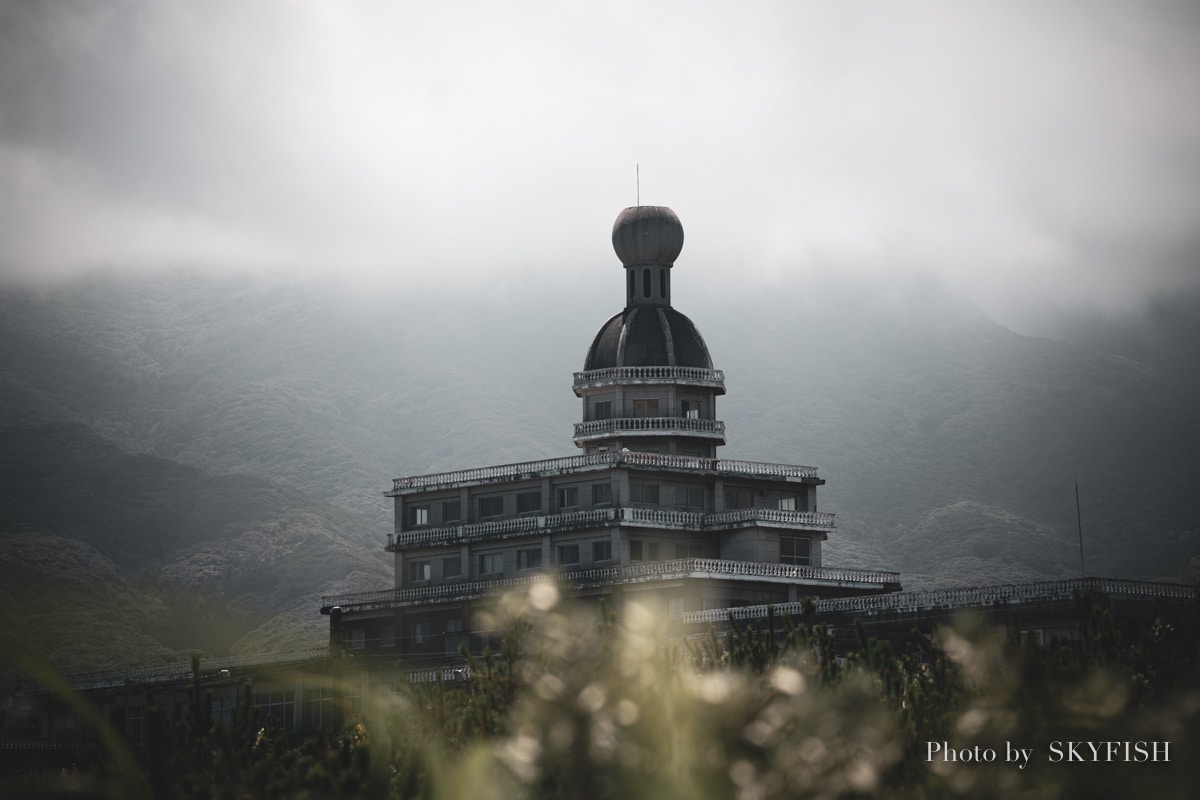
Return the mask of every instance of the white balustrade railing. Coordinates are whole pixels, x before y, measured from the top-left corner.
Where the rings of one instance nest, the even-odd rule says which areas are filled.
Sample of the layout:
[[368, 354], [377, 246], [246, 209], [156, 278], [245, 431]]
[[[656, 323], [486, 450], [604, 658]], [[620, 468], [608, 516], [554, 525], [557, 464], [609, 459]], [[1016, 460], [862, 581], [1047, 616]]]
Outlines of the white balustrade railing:
[[724, 372], [719, 370], [690, 367], [648, 366], [610, 368], [573, 373], [573, 384], [574, 388], [616, 383], [645, 383], [668, 382], [719, 387], [724, 388]]
[[[854, 584], [864, 588], [882, 589], [899, 584], [899, 573], [885, 571], [842, 569], [760, 562], [744, 562], [715, 559], [675, 559], [562, 572], [557, 579], [568, 588], [582, 588], [588, 586], [631, 583], [691, 577], [741, 577]], [[474, 598], [551, 579], [546, 573], [510, 578], [453, 582], [424, 587], [383, 590], [322, 597], [322, 608], [364, 609], [378, 607], [414, 605]]]
[[547, 533], [617, 524], [644, 525], [668, 528], [713, 531], [760, 523], [785, 526], [790, 528], [828, 530], [834, 528], [834, 514], [761, 508], [752, 508], [710, 513], [647, 507], [621, 507], [592, 509], [548, 515], [534, 515], [462, 525], [414, 529], [390, 535], [385, 549], [390, 552], [416, 547], [436, 546], [451, 543], [501, 539], [538, 533]]
[[[393, 480], [393, 493], [475, 482], [500, 482], [545, 475], [560, 474], [602, 466], [629, 466], [661, 469], [698, 470], [719, 475], [732, 474], [779, 478], [814, 478], [818, 475], [816, 467], [739, 460], [719, 459], [632, 451], [588, 454], [398, 478]], [[692, 422], [716, 422], [701, 420], [688, 420]]]
[[723, 435], [725, 430], [724, 421], [684, 417], [621, 417], [575, 423], [574, 428], [576, 438], [587, 436], [610, 434], [618, 432], [659, 432], [682, 431], [715, 435]]

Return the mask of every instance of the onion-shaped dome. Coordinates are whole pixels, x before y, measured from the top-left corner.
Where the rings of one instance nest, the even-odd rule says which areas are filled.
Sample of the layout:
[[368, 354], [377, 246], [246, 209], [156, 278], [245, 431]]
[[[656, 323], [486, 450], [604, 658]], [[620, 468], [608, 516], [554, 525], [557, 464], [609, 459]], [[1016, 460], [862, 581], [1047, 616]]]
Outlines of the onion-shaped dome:
[[624, 209], [615, 220], [612, 235], [612, 243], [617, 256], [626, 267], [637, 265], [652, 265], [671, 266], [680, 254], [684, 239], [682, 224], [677, 216], [669, 207], [655, 206], [636, 206]]

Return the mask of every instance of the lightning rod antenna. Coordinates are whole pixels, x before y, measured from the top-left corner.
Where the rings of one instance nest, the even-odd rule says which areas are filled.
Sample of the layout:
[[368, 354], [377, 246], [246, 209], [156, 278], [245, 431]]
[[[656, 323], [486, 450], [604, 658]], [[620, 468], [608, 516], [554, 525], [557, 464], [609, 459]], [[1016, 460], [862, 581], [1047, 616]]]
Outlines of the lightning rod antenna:
[[637, 206], [641, 207], [640, 206], [640, 162], [635, 164], [636, 176], [637, 202]]

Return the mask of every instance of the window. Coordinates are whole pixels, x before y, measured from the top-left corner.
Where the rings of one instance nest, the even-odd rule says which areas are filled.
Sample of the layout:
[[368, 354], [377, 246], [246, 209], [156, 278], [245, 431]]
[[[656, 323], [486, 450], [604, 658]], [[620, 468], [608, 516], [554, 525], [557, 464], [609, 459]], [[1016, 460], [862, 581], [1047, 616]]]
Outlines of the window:
[[431, 632], [431, 623], [427, 622], [417, 622], [412, 627], [412, 635], [411, 640], [413, 645], [419, 645], [424, 644], [429, 637]]
[[498, 496], [494, 497], [484, 497], [479, 499], [479, 514], [480, 518], [499, 516], [503, 514], [503, 497]]
[[212, 721], [219, 724], [227, 730], [232, 726], [232, 700], [228, 697], [213, 697], [210, 715]]
[[668, 614], [669, 618], [677, 619], [683, 616], [684, 610], [684, 602], [683, 598], [668, 598]]
[[541, 548], [519, 550], [517, 553], [518, 559], [518, 569], [534, 569], [542, 567], [542, 552]]
[[578, 544], [570, 544], [568, 545], [560, 545], [558, 548], [558, 563], [564, 565], [577, 564], [580, 560], [580, 552]]
[[461, 502], [457, 500], [452, 501], [447, 501], [442, 503], [442, 521], [447, 523], [461, 520]]
[[676, 505], [684, 507], [697, 508], [703, 508], [704, 504], [704, 491], [703, 487], [685, 487], [681, 486], [676, 488], [675, 494], [676, 498]]
[[414, 582], [427, 581], [431, 579], [431, 562], [427, 560], [409, 562], [409, 573], [410, 581]]
[[411, 526], [421, 526], [429, 524], [429, 506], [418, 506], [409, 508], [409, 521]]
[[329, 688], [319, 688], [317, 689], [306, 689], [303, 694], [305, 706], [304, 714], [307, 721], [306, 726], [310, 729], [315, 729], [331, 722], [333, 698], [333, 690]]
[[635, 540], [630, 543], [631, 560], [643, 560], [656, 561], [660, 560], [660, 546], [658, 542], [647, 542]]
[[454, 619], [450, 619], [445, 622], [445, 633], [450, 634], [455, 634], [462, 633], [464, 628], [463, 620], [459, 618]]
[[700, 405], [699, 401], [689, 400], [683, 400], [680, 405], [681, 407], [681, 416], [691, 419], [698, 419], [700, 416]]
[[594, 403], [593, 419], [598, 420], [606, 420], [612, 418], [612, 401], [608, 400], [604, 401], [598, 401]]
[[634, 417], [658, 417], [658, 407], [659, 403], [658, 399], [635, 399], [633, 402], [633, 413]]
[[594, 541], [592, 544], [592, 561], [597, 562], [608, 561], [612, 559], [612, 545], [611, 540], [604, 540], [602, 541]]
[[779, 510], [796, 511], [796, 496], [786, 496], [779, 499], [778, 506]]
[[263, 711], [265, 717], [280, 724], [284, 730], [289, 732], [294, 729], [295, 709], [295, 693], [292, 689], [282, 691], [259, 692], [254, 695], [254, 707]]
[[125, 709], [125, 728], [127, 736], [134, 741], [141, 741], [144, 730], [144, 707], [140, 706], [130, 706]]
[[571, 508], [579, 506], [579, 491], [578, 487], [566, 487], [558, 489], [557, 493], [558, 505], [559, 508]]
[[655, 505], [659, 504], [659, 488], [658, 484], [653, 484], [630, 482], [631, 502], [636, 503]]
[[612, 488], [610, 483], [605, 483], [601, 484], [594, 484], [592, 487], [592, 505], [609, 505], [612, 501]]
[[365, 632], [362, 628], [347, 629], [345, 633], [345, 640], [351, 649], [363, 649], [365, 646]]
[[519, 493], [517, 496], [517, 501], [518, 513], [527, 513], [540, 511], [542, 507], [542, 499], [540, 490], [540, 491]]
[[667, 289], [666, 268], [660, 268], [659, 273], [659, 284], [660, 291], [659, 293], [661, 298], [665, 299], [667, 294]]
[[734, 509], [749, 508], [753, 507], [753, 491], [748, 489], [733, 489], [727, 488], [725, 491], [725, 505], [726, 509]]
[[384, 648], [395, 647], [395, 627], [391, 625], [385, 625], [380, 628], [380, 646]]
[[690, 558], [702, 558], [702, 545], [697, 543], [676, 543], [674, 546], [674, 556], [677, 559]]
[[643, 268], [643, 296], [648, 299], [651, 295], [651, 273], [649, 268]]
[[785, 564], [810, 565], [810, 539], [806, 537], [780, 536], [780, 561]]
[[482, 575], [501, 574], [504, 570], [504, 553], [489, 553], [479, 555], [479, 573]]
[[444, 579], [459, 577], [462, 575], [462, 562], [460, 557], [449, 557], [442, 560], [442, 575]]

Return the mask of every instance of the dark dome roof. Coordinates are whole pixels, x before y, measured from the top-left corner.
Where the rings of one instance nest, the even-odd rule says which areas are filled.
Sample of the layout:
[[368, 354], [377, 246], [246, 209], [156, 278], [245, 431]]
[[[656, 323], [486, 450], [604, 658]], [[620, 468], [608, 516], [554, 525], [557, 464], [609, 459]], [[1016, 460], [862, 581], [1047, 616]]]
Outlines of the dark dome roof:
[[683, 246], [684, 234], [681, 222], [672, 209], [661, 206], [637, 206], [624, 209], [618, 216], [613, 225], [612, 241], [615, 252], [625, 266], [648, 264], [671, 266], [679, 255]]
[[607, 321], [596, 335], [585, 359], [584, 371], [618, 367], [645, 366], [680, 366], [712, 369], [712, 361], [702, 336], [688, 317], [669, 306], [632, 306]]

